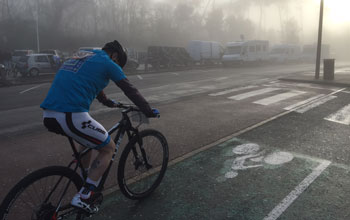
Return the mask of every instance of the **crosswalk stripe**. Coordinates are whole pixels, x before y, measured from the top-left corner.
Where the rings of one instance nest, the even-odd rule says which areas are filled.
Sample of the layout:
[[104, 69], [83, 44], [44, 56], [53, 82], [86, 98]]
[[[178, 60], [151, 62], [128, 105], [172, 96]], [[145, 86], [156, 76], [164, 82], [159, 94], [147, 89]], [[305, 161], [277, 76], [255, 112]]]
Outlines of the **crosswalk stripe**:
[[223, 95], [234, 92], [248, 89], [253, 88], [259, 87], [257, 86], [244, 86], [246, 87], [241, 87], [232, 89], [226, 90], [220, 92], [214, 93], [209, 94], [209, 96], [218, 96]]
[[341, 109], [335, 113], [328, 116], [324, 118], [326, 120], [339, 123], [341, 124], [350, 125], [350, 104]]
[[337, 97], [338, 96], [326, 96], [326, 97], [314, 102], [313, 102], [309, 105], [307, 105], [304, 107], [297, 109], [296, 112], [300, 113], [304, 113], [312, 109], [329, 101]]
[[229, 99], [240, 100], [255, 96], [263, 94], [274, 91], [279, 90], [281, 89], [278, 88], [263, 88], [265, 89], [261, 89], [245, 93], [229, 97]]
[[284, 108], [284, 110], [291, 110], [299, 106], [301, 106], [309, 102], [317, 99], [323, 97], [321, 96], [325, 96], [324, 94], [321, 94], [317, 95], [308, 99], [305, 100], [289, 106]]
[[274, 104], [274, 103], [282, 101], [305, 93], [307, 92], [299, 91], [294, 90], [296, 91], [291, 91], [279, 94], [269, 97], [253, 102], [253, 103], [263, 105], [267, 105]]

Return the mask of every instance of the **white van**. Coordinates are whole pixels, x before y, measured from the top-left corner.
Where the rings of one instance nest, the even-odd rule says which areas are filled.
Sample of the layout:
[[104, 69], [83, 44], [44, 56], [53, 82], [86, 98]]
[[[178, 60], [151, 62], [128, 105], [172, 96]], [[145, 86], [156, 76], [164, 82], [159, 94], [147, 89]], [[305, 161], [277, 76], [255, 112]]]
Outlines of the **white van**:
[[187, 47], [186, 49], [190, 56], [195, 62], [204, 63], [213, 63], [218, 62], [220, 61], [223, 54], [223, 49], [222, 45], [218, 42], [208, 41], [202, 41], [194, 40], [189, 42]]
[[299, 45], [291, 44], [277, 44], [279, 45], [274, 45], [271, 50], [269, 56], [269, 61], [279, 63], [283, 63], [300, 61], [302, 53], [301, 52], [301, 48]]
[[267, 61], [268, 59], [269, 42], [268, 41], [256, 40], [251, 40], [251, 41], [229, 42], [226, 45], [225, 51], [223, 56], [222, 59], [222, 63], [225, 64], [232, 64], [236, 63], [241, 64], [245, 62], [254, 62]]

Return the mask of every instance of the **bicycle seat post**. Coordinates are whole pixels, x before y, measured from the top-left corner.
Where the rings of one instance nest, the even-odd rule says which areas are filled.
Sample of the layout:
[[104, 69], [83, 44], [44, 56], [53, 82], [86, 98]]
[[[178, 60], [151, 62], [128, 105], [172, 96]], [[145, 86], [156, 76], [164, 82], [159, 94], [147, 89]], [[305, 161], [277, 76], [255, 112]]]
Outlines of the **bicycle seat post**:
[[79, 167], [83, 168], [82, 167], [80, 156], [78, 151], [77, 150], [73, 140], [71, 137], [68, 137], [68, 139], [70, 143], [71, 147], [73, 151], [74, 156], [78, 164], [78, 165], [75, 170]]

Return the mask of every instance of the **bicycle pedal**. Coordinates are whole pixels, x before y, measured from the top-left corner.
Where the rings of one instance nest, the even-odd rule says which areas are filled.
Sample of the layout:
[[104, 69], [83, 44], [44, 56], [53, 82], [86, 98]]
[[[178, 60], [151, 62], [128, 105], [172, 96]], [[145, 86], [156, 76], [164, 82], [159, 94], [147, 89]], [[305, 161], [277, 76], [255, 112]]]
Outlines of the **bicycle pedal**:
[[95, 195], [97, 196], [95, 197], [93, 202], [91, 203], [95, 206], [97, 206], [101, 205], [101, 204], [103, 200], [103, 194], [101, 193], [96, 193]]

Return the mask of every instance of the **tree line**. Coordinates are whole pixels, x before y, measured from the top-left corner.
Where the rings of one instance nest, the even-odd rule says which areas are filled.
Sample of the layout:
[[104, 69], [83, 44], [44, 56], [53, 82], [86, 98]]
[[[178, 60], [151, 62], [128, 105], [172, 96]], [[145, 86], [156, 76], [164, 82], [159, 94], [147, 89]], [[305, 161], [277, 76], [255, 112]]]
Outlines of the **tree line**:
[[[264, 38], [268, 40], [274, 39], [288, 43], [298, 43], [300, 28], [296, 19], [285, 16], [289, 0], [236, 0], [228, 1], [224, 4], [218, 4], [213, 0], [189, 0], [167, 1], [139, 0], [0, 0], [0, 48], [11, 49], [36, 49], [37, 41], [36, 37], [37, 17], [38, 22], [40, 41], [40, 47], [44, 49], [52, 48], [70, 51], [82, 46], [100, 46], [107, 41], [117, 39], [128, 47], [144, 50], [150, 45], [185, 46], [191, 40], [207, 40], [218, 41], [223, 43], [243, 39]], [[280, 13], [281, 30], [265, 29], [263, 23], [264, 9], [271, 4], [275, 4]], [[254, 6], [260, 6], [260, 22], [254, 22], [244, 13]]]

